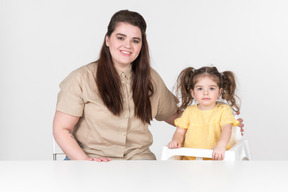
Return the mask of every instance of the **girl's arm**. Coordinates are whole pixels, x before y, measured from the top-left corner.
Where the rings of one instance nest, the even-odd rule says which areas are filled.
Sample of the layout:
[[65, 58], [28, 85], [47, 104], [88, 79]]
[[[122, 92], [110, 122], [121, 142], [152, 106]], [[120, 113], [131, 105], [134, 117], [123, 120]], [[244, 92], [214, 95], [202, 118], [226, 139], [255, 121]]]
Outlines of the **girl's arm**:
[[171, 142], [169, 142], [168, 147], [169, 148], [180, 148], [184, 139], [187, 129], [182, 129], [184, 128], [177, 127], [177, 128], [174, 134]]
[[72, 134], [73, 129], [79, 119], [79, 117], [74, 116], [58, 111], [57, 110], [54, 117], [53, 126], [53, 135], [56, 141], [65, 154], [67, 155], [69, 159], [73, 160], [77, 160], [104, 161], [108, 161], [111, 159], [107, 158], [89, 158], [86, 154], [80, 147]]
[[232, 132], [232, 124], [226, 124], [222, 126], [222, 130], [220, 138], [217, 144], [213, 149], [212, 159], [215, 160], [223, 160], [225, 155], [226, 147], [227, 146], [231, 136]]

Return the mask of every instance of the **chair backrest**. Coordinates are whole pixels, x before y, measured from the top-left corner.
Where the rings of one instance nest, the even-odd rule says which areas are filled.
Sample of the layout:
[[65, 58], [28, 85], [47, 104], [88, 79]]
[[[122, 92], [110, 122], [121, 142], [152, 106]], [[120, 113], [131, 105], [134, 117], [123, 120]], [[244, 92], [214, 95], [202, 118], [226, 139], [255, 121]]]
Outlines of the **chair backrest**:
[[239, 127], [232, 127], [232, 132], [230, 141], [230, 145], [233, 146], [241, 140], [243, 139], [243, 138], [241, 134], [241, 128]]
[[66, 156], [62, 150], [56, 142], [54, 138], [53, 139], [53, 160], [64, 160]]

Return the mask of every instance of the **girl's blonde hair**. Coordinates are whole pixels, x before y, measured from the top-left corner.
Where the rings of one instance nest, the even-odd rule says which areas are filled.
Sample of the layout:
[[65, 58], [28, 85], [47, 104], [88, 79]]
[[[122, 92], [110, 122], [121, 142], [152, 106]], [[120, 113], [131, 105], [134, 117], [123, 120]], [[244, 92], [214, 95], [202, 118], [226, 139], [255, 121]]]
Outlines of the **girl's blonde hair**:
[[[177, 79], [176, 86], [176, 94], [178, 98], [182, 101], [178, 111], [179, 112], [185, 109], [187, 106], [192, 104], [194, 98], [192, 97], [191, 93], [191, 89], [194, 90], [195, 85], [198, 81], [200, 77], [207, 76], [211, 77], [212, 80], [215, 81], [218, 86], [218, 87], [223, 89], [221, 97], [222, 97], [222, 99], [227, 101], [227, 102], [235, 112], [239, 112], [240, 108], [240, 107], [239, 103], [238, 105], [236, 99], [240, 100], [239, 99], [239, 97], [235, 94], [236, 86], [236, 82], [234, 73], [230, 71], [225, 71], [221, 73], [220, 73], [216, 67], [204, 67], [197, 69], [196, 69], [192, 67], [188, 67], [181, 71], [181, 72]], [[180, 98], [179, 98], [179, 94], [180, 94]]]

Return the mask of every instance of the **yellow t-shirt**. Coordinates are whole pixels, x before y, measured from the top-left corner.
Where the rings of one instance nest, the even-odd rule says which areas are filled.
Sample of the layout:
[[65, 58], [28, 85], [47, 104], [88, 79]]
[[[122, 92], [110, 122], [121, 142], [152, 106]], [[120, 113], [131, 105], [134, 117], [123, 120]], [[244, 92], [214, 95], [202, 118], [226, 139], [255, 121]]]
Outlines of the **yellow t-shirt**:
[[[183, 147], [195, 148], [206, 149], [212, 149], [216, 145], [220, 138], [221, 134], [221, 127], [225, 124], [232, 124], [232, 126], [237, 126], [241, 123], [235, 119], [233, 115], [231, 107], [226, 104], [218, 103], [212, 110], [206, 111], [202, 111], [198, 109], [197, 105], [193, 105], [186, 108], [180, 118], [175, 119], [175, 125], [182, 128], [187, 130]], [[196, 158], [190, 157], [184, 157], [184, 159], [188, 159], [192, 160]], [[226, 150], [231, 148], [230, 144], [227, 144]]]

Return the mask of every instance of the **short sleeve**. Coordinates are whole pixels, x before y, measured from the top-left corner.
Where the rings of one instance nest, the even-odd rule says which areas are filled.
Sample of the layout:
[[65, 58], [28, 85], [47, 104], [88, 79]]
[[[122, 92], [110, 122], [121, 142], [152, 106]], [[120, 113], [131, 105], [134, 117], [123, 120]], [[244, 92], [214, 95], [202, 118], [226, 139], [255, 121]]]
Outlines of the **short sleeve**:
[[239, 126], [240, 122], [234, 118], [231, 107], [229, 105], [225, 104], [224, 106], [223, 104], [223, 111], [220, 124], [221, 126], [221, 127], [226, 124], [232, 124], [233, 127], [235, 127]]
[[155, 93], [154, 98], [152, 105], [156, 105], [151, 107], [156, 108], [156, 113], [155, 120], [156, 118], [159, 122], [160, 121], [166, 120], [176, 113], [178, 108], [177, 106], [178, 100], [168, 89], [159, 75], [155, 70], [152, 70], [151, 73], [152, 79], [154, 83], [153, 84]]
[[60, 84], [59, 86], [60, 88], [60, 92], [58, 93], [56, 110], [72, 115], [82, 117], [84, 105], [82, 93], [82, 85], [81, 70], [78, 69], [69, 74]]
[[190, 116], [189, 118], [190, 114], [190, 110], [189, 108], [191, 107], [187, 107], [182, 114], [180, 118], [175, 119], [175, 121], [174, 122], [176, 127], [179, 127], [184, 129], [188, 129], [188, 128], [190, 124]]

